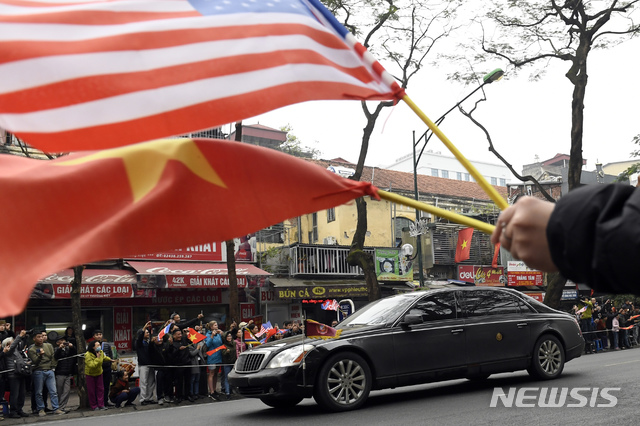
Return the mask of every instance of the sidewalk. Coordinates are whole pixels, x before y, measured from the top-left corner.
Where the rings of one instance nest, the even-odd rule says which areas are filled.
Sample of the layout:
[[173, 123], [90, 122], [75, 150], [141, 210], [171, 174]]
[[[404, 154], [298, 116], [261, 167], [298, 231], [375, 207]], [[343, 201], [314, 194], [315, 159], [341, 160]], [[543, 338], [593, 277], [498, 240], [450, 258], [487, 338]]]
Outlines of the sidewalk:
[[[77, 388], [72, 388], [67, 408], [70, 411], [65, 415], [60, 415], [48, 414], [44, 417], [40, 417], [36, 414], [31, 414], [30, 405], [30, 394], [28, 391], [25, 400], [24, 411], [31, 415], [28, 417], [19, 419], [5, 418], [4, 421], [0, 421], [0, 426], [29, 424], [57, 420], [63, 420], [66, 418], [88, 418], [126, 412], [135, 410], [142, 411], [169, 408], [179, 406], [205, 404], [224, 402], [226, 400], [218, 401], [214, 400], [206, 396], [200, 396], [196, 401], [192, 402], [185, 400], [178, 404], [174, 403], [152, 404], [143, 406], [136, 400], [133, 406], [122, 407], [120, 408], [111, 407], [107, 410], [102, 410], [94, 411], [89, 408], [79, 409], [79, 398], [77, 392]], [[231, 401], [242, 398], [240, 395], [232, 394]]]

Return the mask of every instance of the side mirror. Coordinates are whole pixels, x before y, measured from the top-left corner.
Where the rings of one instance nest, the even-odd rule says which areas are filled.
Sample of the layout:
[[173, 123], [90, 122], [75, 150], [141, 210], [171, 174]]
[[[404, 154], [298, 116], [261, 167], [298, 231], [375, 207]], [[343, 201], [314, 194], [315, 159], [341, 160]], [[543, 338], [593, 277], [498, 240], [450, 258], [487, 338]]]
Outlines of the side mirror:
[[407, 314], [406, 314], [403, 320], [400, 324], [403, 328], [408, 328], [412, 325], [422, 324], [424, 322], [421, 314], [415, 314], [409, 313]]

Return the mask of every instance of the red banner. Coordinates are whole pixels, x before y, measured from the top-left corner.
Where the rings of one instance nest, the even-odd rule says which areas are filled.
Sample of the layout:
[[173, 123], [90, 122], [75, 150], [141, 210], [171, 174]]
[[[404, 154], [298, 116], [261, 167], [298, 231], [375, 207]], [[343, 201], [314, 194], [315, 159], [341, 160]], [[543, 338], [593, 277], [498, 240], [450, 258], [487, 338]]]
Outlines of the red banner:
[[114, 315], [114, 342], [115, 346], [118, 351], [132, 351], [132, 342], [133, 338], [132, 333], [132, 308], [128, 307], [114, 307], [113, 311]]
[[241, 321], [242, 321], [246, 322], [254, 317], [256, 313], [255, 308], [255, 304], [253, 303], [240, 303], [240, 307]]
[[507, 282], [503, 266], [494, 268], [489, 266], [460, 265], [458, 270], [459, 272], [458, 279], [462, 281], [471, 282], [475, 283], [476, 286], [505, 286]]
[[[133, 298], [133, 288], [131, 284], [81, 284], [81, 298]], [[72, 288], [71, 284], [52, 284], [42, 290], [45, 292], [51, 289], [52, 298], [57, 299], [70, 299], [70, 296]]]
[[543, 273], [540, 271], [509, 271], [508, 276], [508, 286], [543, 286]]

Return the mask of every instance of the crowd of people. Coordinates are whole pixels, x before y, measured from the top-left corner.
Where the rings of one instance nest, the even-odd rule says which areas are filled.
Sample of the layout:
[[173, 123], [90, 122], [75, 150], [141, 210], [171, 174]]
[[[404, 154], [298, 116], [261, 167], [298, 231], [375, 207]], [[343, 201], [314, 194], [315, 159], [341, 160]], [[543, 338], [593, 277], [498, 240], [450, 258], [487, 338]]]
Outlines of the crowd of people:
[[[48, 414], [62, 415], [68, 412], [68, 404], [72, 381], [78, 370], [78, 357], [84, 358], [84, 369], [89, 408], [96, 411], [131, 405], [138, 399], [142, 405], [153, 404], [179, 403], [185, 400], [194, 401], [201, 397], [200, 383], [201, 375], [206, 374], [206, 395], [213, 400], [231, 399], [232, 391], [227, 378], [240, 354], [260, 343], [258, 339], [244, 340], [249, 336], [262, 336], [262, 343], [303, 334], [303, 327], [299, 322], [285, 321], [283, 329], [271, 326], [268, 333], [252, 321], [231, 324], [224, 333], [215, 320], [202, 324], [202, 314], [191, 320], [184, 320], [175, 312], [167, 322], [155, 329], [150, 321], [137, 332], [134, 344], [140, 386], [130, 387], [133, 367], [120, 365], [111, 345], [105, 341], [101, 330], [95, 330], [86, 343], [86, 352], [78, 354], [77, 341], [73, 328], [69, 326], [63, 335], [43, 330], [22, 330], [16, 334], [9, 323], [0, 324], [0, 403], [4, 403], [5, 391], [9, 392], [9, 418], [27, 417], [31, 415], [44, 416]], [[28, 389], [31, 395], [31, 413], [24, 408]]]
[[[183, 321], [177, 313], [160, 329], [167, 330], [160, 338], [149, 321], [137, 334], [136, 347], [138, 361], [140, 392], [140, 404], [145, 405], [150, 404], [179, 403], [185, 399], [193, 402], [200, 397], [200, 375], [206, 373], [207, 397], [216, 400], [231, 399], [231, 392], [228, 377], [239, 355], [252, 347], [254, 342], [249, 343], [245, 342], [244, 329], [252, 336], [260, 336], [260, 327], [252, 321], [230, 324], [227, 331], [223, 332], [215, 320], [202, 325], [197, 324], [202, 315], [190, 321]], [[284, 329], [269, 336], [268, 341], [278, 340], [285, 337], [303, 334], [300, 323], [287, 321]], [[195, 343], [188, 337], [190, 328], [205, 338]]]
[[630, 300], [628, 300], [616, 307], [609, 298], [601, 304], [594, 298], [584, 298], [579, 305], [574, 305], [572, 311], [578, 320], [586, 343], [585, 348], [585, 353], [595, 353], [601, 350], [617, 350], [628, 349], [637, 345], [639, 341], [639, 330], [637, 324], [640, 320], [640, 308], [636, 308]]

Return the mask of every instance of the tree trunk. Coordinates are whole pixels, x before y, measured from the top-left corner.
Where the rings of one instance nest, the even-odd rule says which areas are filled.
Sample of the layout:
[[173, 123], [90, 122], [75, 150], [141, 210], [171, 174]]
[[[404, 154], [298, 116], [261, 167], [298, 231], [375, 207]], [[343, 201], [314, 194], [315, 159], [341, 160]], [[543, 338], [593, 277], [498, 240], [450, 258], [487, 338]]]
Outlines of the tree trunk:
[[365, 281], [366, 282], [370, 301], [378, 300], [381, 296], [375, 271], [375, 266], [374, 261], [371, 255], [364, 252], [363, 250], [367, 227], [367, 209], [365, 200], [361, 198], [356, 199], [357, 213], [357, 227], [352, 242], [349, 254], [346, 261], [351, 265], [360, 266], [364, 273]]
[[227, 264], [229, 283], [229, 315], [226, 322], [227, 326], [231, 324], [231, 322], [235, 320], [238, 324], [242, 321], [239, 316], [239, 303], [237, 279], [235, 266], [236, 266], [235, 258], [234, 241], [230, 240], [226, 242]]
[[566, 279], [561, 274], [557, 273], [549, 273], [547, 277], [548, 281], [547, 289], [544, 300], [544, 304], [552, 308], [558, 309], [560, 307], [560, 303], [563, 290], [566, 283]]
[[[587, 59], [590, 48], [590, 37], [583, 37], [579, 46], [576, 50], [576, 54], [572, 66], [566, 75], [574, 87], [572, 98], [572, 114], [571, 145], [568, 176], [568, 187], [570, 191], [580, 186], [582, 164], [583, 162], [582, 149], [582, 145], [584, 121], [584, 102], [588, 78], [587, 71]], [[553, 274], [550, 279], [547, 288], [544, 303], [549, 306], [555, 308], [559, 307], [566, 279], [558, 274]]]
[[[72, 289], [70, 294], [71, 300], [72, 316], [73, 328], [76, 336], [77, 350], [78, 354], [83, 354], [86, 350], [86, 345], [82, 328], [82, 317], [81, 294], [82, 273], [85, 266], [77, 266], [73, 268], [74, 270], [74, 278], [71, 284]], [[78, 368], [78, 381], [77, 385], [80, 404], [80, 408], [87, 408], [89, 405], [86, 385], [85, 372], [84, 357], [81, 356], [77, 358]]]
[[[227, 266], [229, 282], [229, 314], [226, 323], [227, 327], [231, 322], [235, 320], [239, 324], [241, 320], [239, 317], [239, 302], [236, 269], [234, 243], [233, 239], [225, 242], [226, 246], [227, 260]], [[235, 122], [235, 141], [240, 142], [242, 141], [242, 121]]]
[[[381, 295], [375, 270], [375, 265], [372, 256], [364, 252], [364, 244], [368, 225], [367, 220], [367, 208], [365, 198], [360, 198], [356, 200], [357, 212], [357, 227], [351, 245], [350, 252], [347, 258], [347, 262], [351, 265], [360, 267], [363, 271], [369, 294], [369, 301], [373, 301], [379, 299]], [[350, 178], [358, 181], [361, 179], [370, 139], [374, 129], [375, 123], [384, 105], [381, 101], [372, 114], [369, 112], [365, 103], [363, 101], [362, 106], [368, 122], [363, 130], [363, 135], [361, 149], [355, 174]]]

